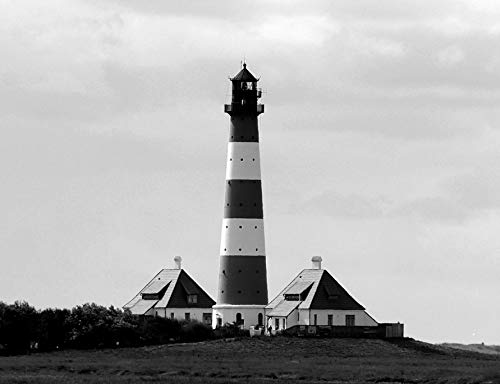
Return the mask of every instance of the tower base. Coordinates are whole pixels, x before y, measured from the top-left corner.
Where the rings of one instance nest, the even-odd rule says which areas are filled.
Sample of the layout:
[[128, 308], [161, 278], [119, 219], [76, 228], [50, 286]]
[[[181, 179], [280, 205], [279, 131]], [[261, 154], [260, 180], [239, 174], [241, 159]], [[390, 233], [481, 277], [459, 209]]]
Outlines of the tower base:
[[235, 323], [245, 329], [249, 329], [250, 326], [256, 326], [258, 325], [263, 326], [265, 323], [265, 305], [256, 305], [218, 304], [213, 306], [212, 327], [215, 328], [222, 326], [228, 323], [232, 324]]

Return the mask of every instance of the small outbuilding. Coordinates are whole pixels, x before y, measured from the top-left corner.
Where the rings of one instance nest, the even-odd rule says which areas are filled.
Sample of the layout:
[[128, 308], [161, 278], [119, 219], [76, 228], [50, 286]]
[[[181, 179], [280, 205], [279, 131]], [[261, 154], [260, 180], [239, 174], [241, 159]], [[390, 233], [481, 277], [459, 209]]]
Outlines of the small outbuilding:
[[196, 320], [211, 326], [212, 320], [212, 306], [216, 303], [181, 267], [181, 256], [176, 256], [174, 260], [176, 264], [176, 269], [163, 269], [131, 300], [122, 307], [129, 310], [134, 314], [149, 316], [158, 316], [172, 319], [188, 321]]
[[352, 326], [377, 327], [378, 323], [366, 312], [364, 307], [353, 298], [332, 276], [329, 272], [321, 268], [321, 257], [315, 255], [312, 259], [312, 269], [303, 269], [266, 307], [267, 328], [278, 332], [297, 325], [338, 326], [354, 327]]

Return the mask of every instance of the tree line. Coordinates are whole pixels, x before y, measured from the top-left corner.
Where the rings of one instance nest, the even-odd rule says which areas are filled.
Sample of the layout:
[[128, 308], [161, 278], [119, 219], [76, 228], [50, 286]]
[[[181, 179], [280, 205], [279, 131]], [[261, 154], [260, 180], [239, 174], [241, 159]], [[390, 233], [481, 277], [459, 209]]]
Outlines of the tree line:
[[226, 327], [222, 330], [215, 331], [210, 327], [196, 321], [182, 322], [165, 318], [138, 316], [112, 306], [106, 307], [91, 303], [80, 305], [70, 309], [49, 309], [37, 310], [26, 302], [18, 302], [11, 304], [0, 302], [0, 354], [23, 354], [37, 351], [41, 352], [63, 349], [83, 349], [129, 347], [142, 346], [175, 342], [188, 342], [206, 340], [218, 337], [232, 336], [237, 330], [230, 326]]

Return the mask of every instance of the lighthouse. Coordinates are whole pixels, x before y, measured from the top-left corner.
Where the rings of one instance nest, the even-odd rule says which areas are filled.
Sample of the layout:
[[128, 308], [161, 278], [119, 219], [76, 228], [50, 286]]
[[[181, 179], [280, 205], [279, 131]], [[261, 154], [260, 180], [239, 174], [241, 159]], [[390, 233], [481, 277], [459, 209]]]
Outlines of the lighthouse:
[[257, 85], [258, 81], [243, 64], [242, 70], [230, 80], [232, 84], [232, 103], [224, 105], [224, 112], [230, 115], [230, 125], [226, 167], [224, 213], [221, 234], [219, 280], [218, 284], [217, 303], [213, 308], [213, 326], [217, 327], [227, 323], [235, 323], [245, 328], [254, 325], [264, 325], [264, 309], [268, 302], [265, 244], [259, 146], [258, 116], [264, 112], [264, 105], [257, 103], [262, 94]]

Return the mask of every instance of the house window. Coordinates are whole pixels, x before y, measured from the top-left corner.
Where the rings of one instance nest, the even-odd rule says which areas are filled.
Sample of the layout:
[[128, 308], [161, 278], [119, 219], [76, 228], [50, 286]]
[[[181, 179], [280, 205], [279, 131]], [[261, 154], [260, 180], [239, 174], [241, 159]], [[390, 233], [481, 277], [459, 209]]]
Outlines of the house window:
[[189, 294], [188, 297], [188, 304], [197, 304], [198, 302], [198, 295], [196, 294]]
[[346, 326], [355, 326], [355, 315], [347, 315], [345, 316]]
[[333, 325], [333, 316], [334, 315], [330, 314], [328, 316], [328, 325], [331, 326]]
[[208, 324], [206, 325], [211, 325], [212, 321], [212, 313], [203, 313], [202, 317], [203, 321], [203, 323]]
[[170, 314], [170, 319], [173, 320], [174, 320], [174, 314], [172, 311]]
[[185, 319], [186, 321], [190, 321], [190, 313], [185, 313]]
[[242, 318], [242, 317], [241, 313], [237, 313], [236, 316], [236, 324], [238, 325], [242, 325], [244, 322]]
[[263, 325], [263, 315], [264, 314], [260, 313], [258, 315], [258, 325], [261, 326]]
[[275, 330], [278, 330], [279, 328], [279, 320], [277, 317], [275, 320]]
[[286, 321], [284, 317], [282, 320], [282, 329], [286, 329]]
[[317, 314], [314, 314], [314, 325], [317, 325]]

